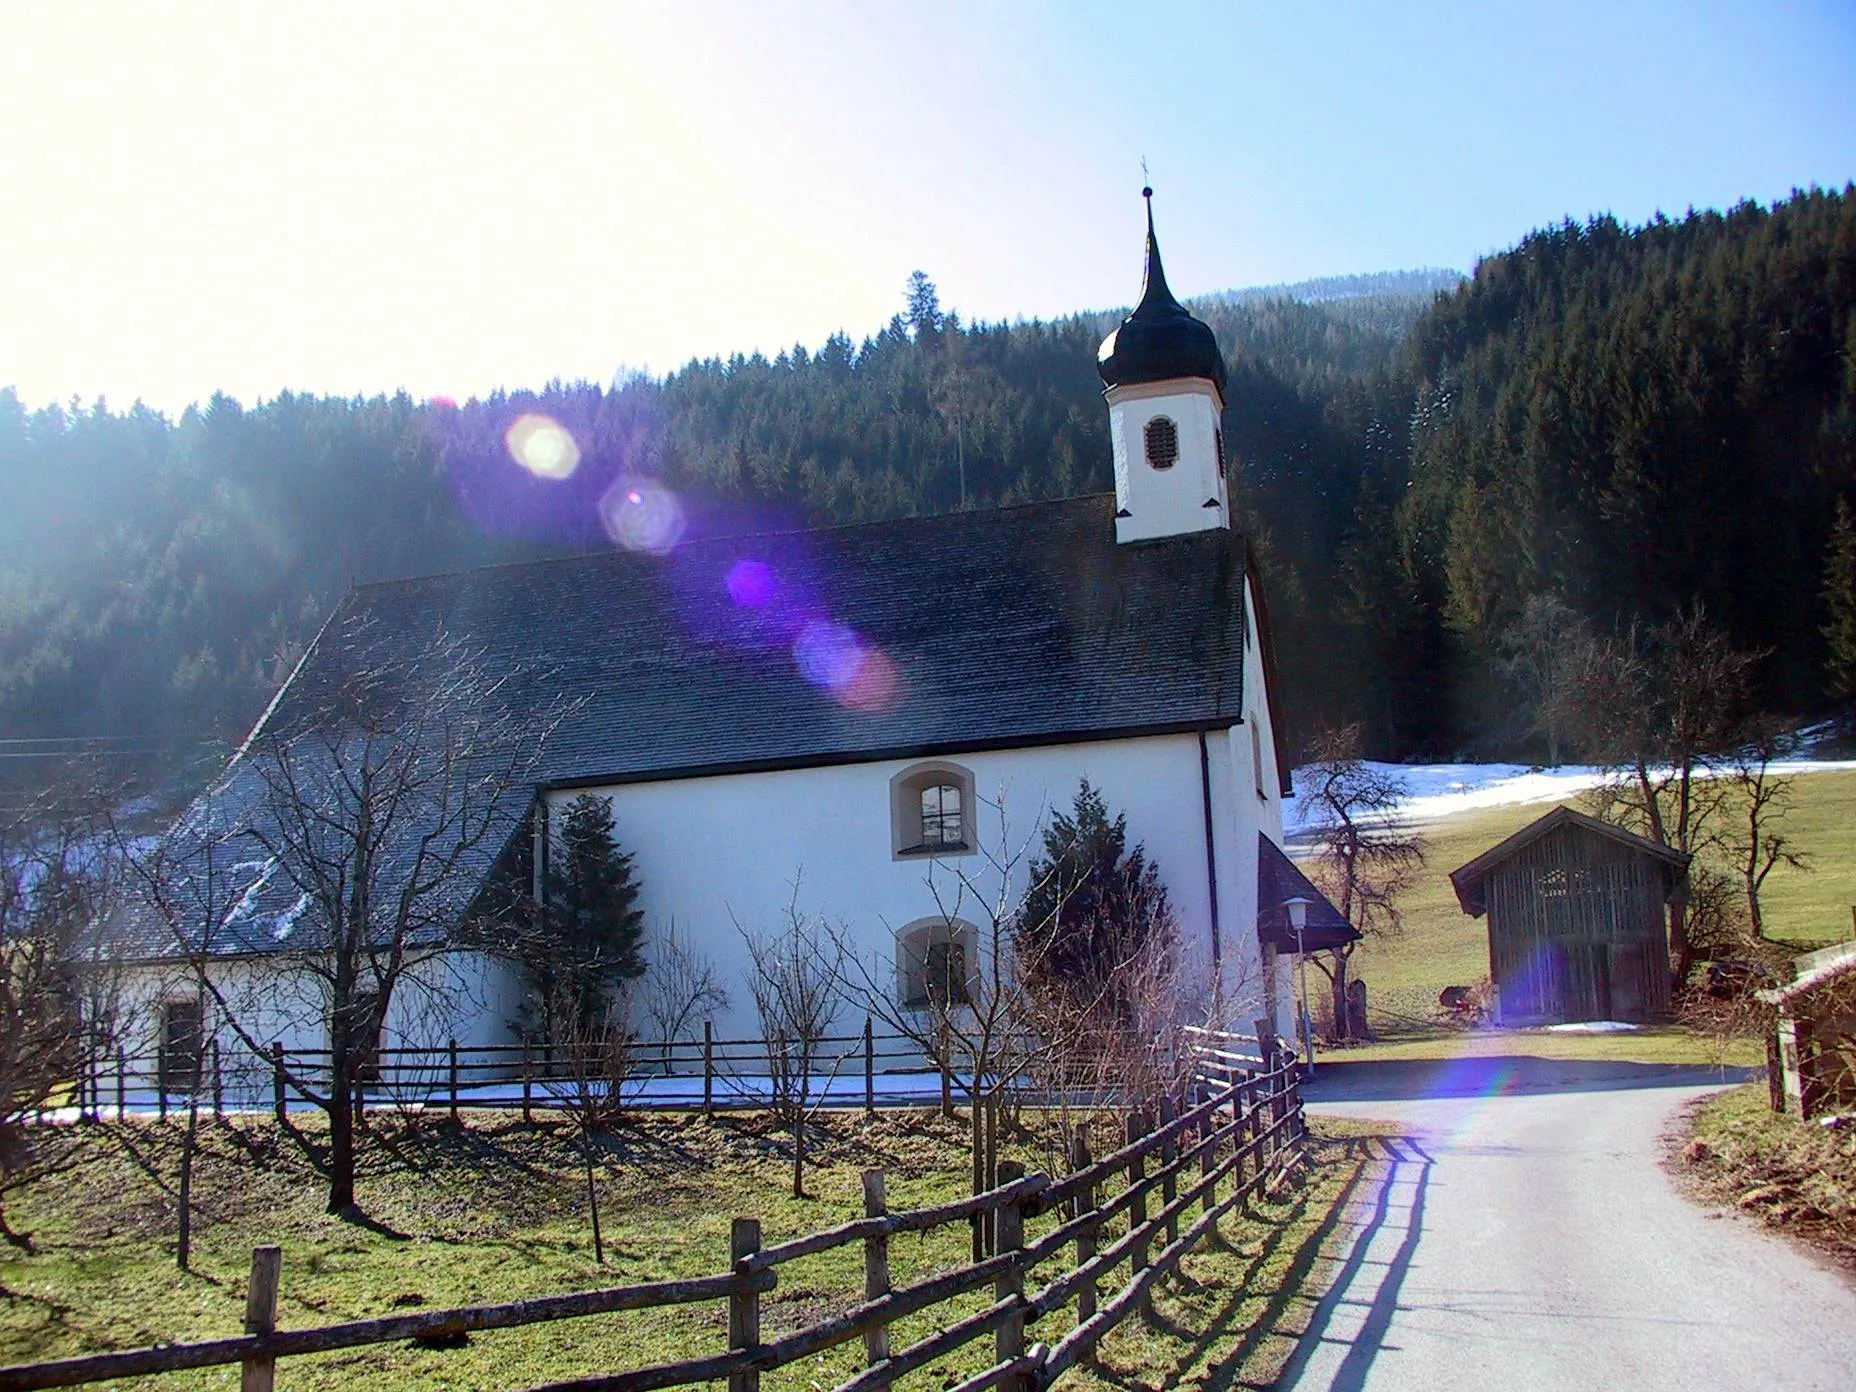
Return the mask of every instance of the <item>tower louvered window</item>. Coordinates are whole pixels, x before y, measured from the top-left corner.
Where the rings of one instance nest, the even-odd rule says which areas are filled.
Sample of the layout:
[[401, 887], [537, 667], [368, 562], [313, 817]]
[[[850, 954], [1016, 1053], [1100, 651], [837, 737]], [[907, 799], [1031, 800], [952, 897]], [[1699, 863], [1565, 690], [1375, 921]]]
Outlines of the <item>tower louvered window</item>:
[[1146, 424], [1144, 431], [1145, 454], [1149, 465], [1156, 470], [1170, 469], [1177, 461], [1179, 456], [1179, 443], [1178, 430], [1174, 421], [1166, 417], [1155, 417]]

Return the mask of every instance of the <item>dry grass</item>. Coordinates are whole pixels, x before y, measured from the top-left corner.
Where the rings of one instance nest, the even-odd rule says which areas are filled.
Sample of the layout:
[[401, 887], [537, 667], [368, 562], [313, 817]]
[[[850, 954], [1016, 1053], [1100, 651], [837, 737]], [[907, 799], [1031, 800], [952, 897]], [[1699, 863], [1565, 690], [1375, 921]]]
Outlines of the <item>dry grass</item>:
[[1674, 1160], [1681, 1174], [1707, 1199], [1757, 1216], [1762, 1222], [1817, 1246], [1856, 1271], [1856, 1122], [1847, 1117], [1838, 1127], [1802, 1122], [1770, 1111], [1763, 1080], [1710, 1098], [1694, 1109], [1691, 1135]]

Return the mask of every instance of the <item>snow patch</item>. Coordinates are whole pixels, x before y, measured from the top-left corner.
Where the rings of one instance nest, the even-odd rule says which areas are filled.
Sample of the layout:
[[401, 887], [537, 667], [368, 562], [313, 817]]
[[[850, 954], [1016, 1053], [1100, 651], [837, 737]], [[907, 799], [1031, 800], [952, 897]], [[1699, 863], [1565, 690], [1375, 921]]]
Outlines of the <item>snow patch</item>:
[[1619, 1021], [1584, 1021], [1550, 1025], [1545, 1027], [1548, 1032], [1571, 1034], [1605, 1034], [1635, 1032], [1642, 1028], [1638, 1024]]
[[281, 941], [289, 937], [296, 927], [299, 920], [310, 904], [310, 895], [306, 892], [301, 894], [293, 904], [276, 916], [271, 933], [273, 940]]
[[274, 858], [261, 861], [241, 861], [230, 867], [228, 874], [233, 876], [248, 872], [256, 872], [255, 876], [238, 900], [227, 913], [222, 921], [222, 926], [229, 925], [249, 917], [255, 910], [258, 897], [274, 875], [278, 867], [278, 861]]
[[[1463, 812], [1502, 806], [1562, 801], [1606, 782], [1605, 770], [1594, 766], [1567, 765], [1549, 769], [1512, 764], [1464, 764], [1414, 765], [1370, 763], [1366, 766], [1404, 781], [1409, 795], [1401, 802], [1396, 815], [1413, 822], [1428, 823]], [[1856, 761], [1795, 758], [1775, 761], [1768, 767], [1772, 775], [1789, 776], [1820, 772], [1856, 770]], [[1284, 805], [1284, 833], [1287, 838], [1309, 831], [1314, 824], [1298, 798]]]

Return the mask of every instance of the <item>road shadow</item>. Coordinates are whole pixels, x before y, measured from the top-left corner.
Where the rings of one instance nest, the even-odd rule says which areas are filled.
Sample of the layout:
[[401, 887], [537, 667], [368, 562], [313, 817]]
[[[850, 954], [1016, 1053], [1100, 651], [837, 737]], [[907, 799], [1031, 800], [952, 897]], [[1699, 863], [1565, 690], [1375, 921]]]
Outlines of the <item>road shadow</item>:
[[1306, 1329], [1273, 1386], [1286, 1392], [1360, 1392], [1384, 1341], [1421, 1236], [1426, 1198], [1434, 1160], [1417, 1141], [1396, 1137], [1383, 1143], [1387, 1166], [1372, 1197], [1352, 1201], [1372, 1206], [1356, 1231], [1327, 1292], [1318, 1303]]
[[1546, 1059], [1522, 1054], [1435, 1060], [1323, 1060], [1303, 1086], [1303, 1095], [1309, 1102], [1336, 1102], [1486, 1097], [1550, 1091], [1591, 1091], [1716, 1085], [1743, 1082], [1759, 1075], [1757, 1069], [1734, 1066], [1723, 1067], [1607, 1060]]

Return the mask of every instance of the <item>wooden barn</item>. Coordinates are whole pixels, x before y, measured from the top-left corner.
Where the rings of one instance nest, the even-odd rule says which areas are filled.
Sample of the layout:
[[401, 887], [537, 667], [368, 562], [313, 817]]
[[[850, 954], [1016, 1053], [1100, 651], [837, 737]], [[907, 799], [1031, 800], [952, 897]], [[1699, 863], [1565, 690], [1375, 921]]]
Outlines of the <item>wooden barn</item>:
[[1566, 807], [1558, 807], [1450, 874], [1462, 910], [1474, 917], [1488, 916], [1490, 974], [1497, 991], [1497, 1023], [1516, 1026], [1595, 1020], [1640, 1021], [1666, 1015], [1670, 1004], [1670, 969], [1665, 921], [1665, 904], [1686, 891], [1688, 856]]

